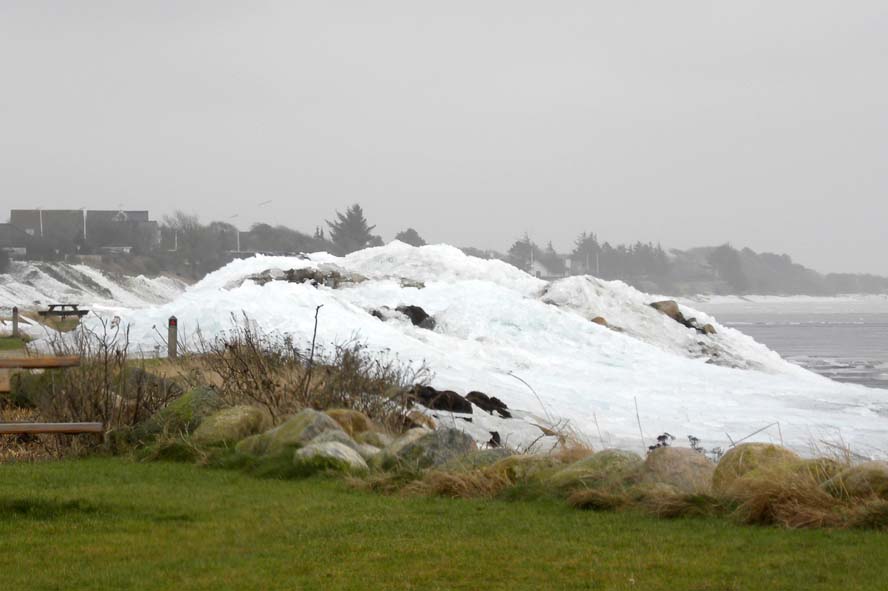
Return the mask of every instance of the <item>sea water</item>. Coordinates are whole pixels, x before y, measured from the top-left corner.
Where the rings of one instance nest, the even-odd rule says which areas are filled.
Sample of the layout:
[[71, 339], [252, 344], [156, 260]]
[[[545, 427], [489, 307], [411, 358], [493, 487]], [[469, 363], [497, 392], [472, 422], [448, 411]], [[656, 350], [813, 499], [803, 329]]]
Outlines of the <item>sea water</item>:
[[888, 314], [784, 314], [763, 313], [759, 314], [721, 314], [720, 321], [746, 333], [774, 350], [790, 361], [837, 381], [857, 383], [872, 387], [888, 389]]

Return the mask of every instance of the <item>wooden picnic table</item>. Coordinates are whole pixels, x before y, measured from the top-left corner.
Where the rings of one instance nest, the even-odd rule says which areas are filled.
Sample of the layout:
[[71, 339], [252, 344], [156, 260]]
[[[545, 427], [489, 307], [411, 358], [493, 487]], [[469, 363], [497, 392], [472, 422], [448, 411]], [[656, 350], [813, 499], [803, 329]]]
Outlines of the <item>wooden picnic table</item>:
[[88, 314], [88, 310], [79, 310], [79, 304], [49, 304], [47, 310], [38, 311], [38, 314], [45, 317], [50, 316], [68, 317], [75, 316], [81, 318]]

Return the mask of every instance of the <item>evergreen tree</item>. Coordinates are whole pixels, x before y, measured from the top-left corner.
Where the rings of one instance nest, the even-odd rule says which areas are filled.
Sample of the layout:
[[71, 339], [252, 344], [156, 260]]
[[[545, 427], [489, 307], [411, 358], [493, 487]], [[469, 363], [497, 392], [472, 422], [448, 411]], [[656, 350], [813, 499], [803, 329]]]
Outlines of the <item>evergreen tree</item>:
[[735, 293], [744, 293], [748, 287], [748, 280], [743, 268], [740, 253], [729, 244], [725, 244], [714, 249], [708, 256], [708, 261], [716, 271], [717, 276], [729, 284]]
[[380, 245], [383, 241], [377, 236], [373, 236], [372, 231], [376, 226], [369, 226], [360, 205], [356, 203], [347, 209], [345, 213], [336, 212], [336, 221], [327, 221], [330, 231], [330, 239], [343, 255], [371, 246]]
[[424, 246], [428, 243], [420, 236], [416, 230], [412, 228], [409, 228], [398, 233], [395, 237], [395, 239], [415, 247]]
[[597, 240], [597, 236], [593, 233], [584, 232], [576, 239], [574, 249], [571, 254], [572, 268], [581, 270], [582, 273], [589, 274], [594, 274], [596, 271], [596, 266], [597, 258], [600, 254], [602, 249]]
[[507, 254], [507, 262], [518, 268], [528, 272], [532, 271], [531, 266], [534, 260], [541, 261], [546, 258], [544, 253], [537, 244], [533, 242], [527, 234], [522, 237], [513, 244]]

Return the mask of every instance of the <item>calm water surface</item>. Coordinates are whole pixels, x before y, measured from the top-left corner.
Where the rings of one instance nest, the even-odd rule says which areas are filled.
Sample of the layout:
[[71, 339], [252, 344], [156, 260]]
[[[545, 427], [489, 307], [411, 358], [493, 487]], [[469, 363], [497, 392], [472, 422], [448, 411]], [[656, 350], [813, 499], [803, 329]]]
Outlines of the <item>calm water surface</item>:
[[857, 383], [872, 387], [888, 389], [888, 313], [801, 313], [744, 311], [732, 312], [719, 311], [715, 313], [720, 322], [744, 332], [793, 362], [837, 381]]

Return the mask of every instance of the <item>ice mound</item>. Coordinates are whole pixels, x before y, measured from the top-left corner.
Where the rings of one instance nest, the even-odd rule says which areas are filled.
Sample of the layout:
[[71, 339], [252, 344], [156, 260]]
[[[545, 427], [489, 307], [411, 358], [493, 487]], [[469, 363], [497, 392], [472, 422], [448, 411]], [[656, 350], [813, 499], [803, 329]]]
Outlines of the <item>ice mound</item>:
[[[888, 399], [882, 391], [833, 382], [789, 363], [743, 334], [718, 324], [713, 317], [683, 306], [682, 313], [714, 325], [718, 334], [707, 336], [686, 328], [648, 306], [657, 299], [620, 283], [575, 276], [549, 284], [502, 262], [471, 257], [452, 247], [440, 245], [416, 248], [397, 242], [338, 258], [323, 252], [302, 257], [255, 257], [230, 263], [166, 303], [129, 305], [126, 301], [94, 307], [98, 313], [117, 316], [130, 325], [133, 346], [144, 351], [161, 350], [159, 332], [173, 314], [179, 319], [180, 342], [192, 340], [198, 328], [206, 337], [223, 332], [244, 314], [264, 330], [288, 334], [301, 344], [310, 342], [316, 308], [320, 305], [318, 340], [327, 347], [357, 337], [378, 353], [409, 363], [426, 363], [435, 372], [431, 385], [465, 394], [474, 389], [499, 397], [512, 409], [567, 422], [593, 445], [642, 449], [635, 410], [636, 400], [647, 445], [661, 432], [699, 437], [706, 447], [724, 446], [773, 423], [752, 440], [779, 441], [802, 451], [817, 442], [842, 440], [866, 456], [881, 456], [888, 427]], [[316, 268], [327, 264], [368, 279], [341, 288], [282, 280], [286, 270]], [[402, 321], [383, 321], [370, 314], [376, 308], [418, 305], [434, 317], [437, 326], [431, 331]], [[618, 331], [589, 321], [601, 315]], [[274, 280], [258, 282], [249, 278], [266, 272]]]

